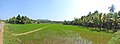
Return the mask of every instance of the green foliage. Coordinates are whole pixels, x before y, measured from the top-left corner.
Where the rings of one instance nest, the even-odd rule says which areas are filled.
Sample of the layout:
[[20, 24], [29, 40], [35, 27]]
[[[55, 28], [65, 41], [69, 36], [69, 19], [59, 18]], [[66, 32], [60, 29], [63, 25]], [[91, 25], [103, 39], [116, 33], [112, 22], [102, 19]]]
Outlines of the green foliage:
[[19, 13], [17, 17], [13, 17], [7, 20], [7, 23], [16, 24], [28, 24], [33, 23], [33, 20], [30, 19], [26, 16], [20, 16]]
[[108, 44], [120, 44], [120, 31], [118, 32], [116, 32], [113, 36], [111, 40], [110, 38], [110, 42], [109, 40]]
[[[76, 18], [72, 21], [71, 22], [69, 21], [69, 22], [66, 22], [64, 24], [66, 23], [66, 24], [70, 24], [70, 25], [79, 25], [79, 26], [92, 27], [92, 28], [100, 28], [99, 31], [105, 31], [108, 32], [109, 31], [112, 30], [113, 32], [116, 32], [118, 29], [120, 29], [120, 17], [118, 16], [118, 13], [114, 13], [114, 15], [111, 14], [111, 13], [105, 13], [103, 14], [103, 13], [99, 13], [97, 10], [96, 11], [94, 11], [94, 13], [89, 12], [88, 15], [84, 16], [81, 17], [81, 18]], [[69, 23], [70, 22], [70, 23]], [[98, 30], [97, 31], [98, 31]]]
[[70, 25], [71, 23], [71, 21], [67, 21], [65, 19], [63, 24], [66, 25]]
[[15, 24], [34, 24], [47, 23], [63, 23], [63, 21], [53, 21], [45, 19], [41, 19], [33, 20], [29, 18], [26, 16], [20, 16], [19, 13], [17, 17], [15, 17], [15, 16], [7, 20], [6, 19], [6, 23]]

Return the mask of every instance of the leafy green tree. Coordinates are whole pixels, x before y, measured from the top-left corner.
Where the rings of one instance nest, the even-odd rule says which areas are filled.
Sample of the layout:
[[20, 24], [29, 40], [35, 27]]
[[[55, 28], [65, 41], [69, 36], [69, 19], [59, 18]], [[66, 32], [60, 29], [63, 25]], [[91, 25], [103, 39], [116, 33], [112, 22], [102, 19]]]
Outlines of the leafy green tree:
[[13, 17], [7, 21], [9, 21], [9, 23], [16, 24], [16, 19], [17, 18]]
[[17, 24], [21, 24], [21, 17], [18, 13], [18, 16], [16, 18], [16, 22]]
[[6, 21], [9, 23], [16, 24], [26, 24], [35, 23], [36, 21], [28, 18], [27, 16], [20, 16], [20, 15], [19, 13], [17, 17], [13, 17]]

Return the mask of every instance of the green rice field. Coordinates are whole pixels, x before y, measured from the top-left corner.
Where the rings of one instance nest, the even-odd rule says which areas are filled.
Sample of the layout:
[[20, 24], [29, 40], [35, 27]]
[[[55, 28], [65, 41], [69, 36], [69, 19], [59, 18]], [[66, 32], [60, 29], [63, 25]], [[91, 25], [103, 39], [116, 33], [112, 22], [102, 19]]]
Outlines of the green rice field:
[[[91, 31], [91, 28], [88, 28], [80, 26], [67, 25], [59, 24], [23, 24], [25, 25], [21, 24], [9, 24], [5, 26], [4, 35], [4, 44], [107, 44], [108, 41], [112, 38], [112, 34], [103, 32]], [[20, 34], [22, 35], [16, 35], [15, 37], [15, 34]], [[21, 34], [22, 33], [29, 33], [27, 34]], [[33, 30], [38, 30], [36, 31]], [[30, 31], [35, 31], [33, 32]]]

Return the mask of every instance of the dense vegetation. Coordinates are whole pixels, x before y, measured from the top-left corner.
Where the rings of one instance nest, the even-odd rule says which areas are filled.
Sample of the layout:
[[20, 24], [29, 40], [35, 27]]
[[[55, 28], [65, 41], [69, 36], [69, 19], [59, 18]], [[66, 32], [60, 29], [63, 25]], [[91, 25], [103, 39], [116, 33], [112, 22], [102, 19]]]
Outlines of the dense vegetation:
[[117, 14], [117, 12], [114, 12], [115, 8], [115, 7], [113, 4], [110, 8], [109, 6], [110, 11], [109, 9], [110, 13], [99, 13], [97, 10], [92, 13], [90, 11], [89, 14], [85, 16], [83, 16], [80, 18], [76, 18], [72, 21], [67, 21], [65, 20], [63, 24], [72, 25], [77, 25], [82, 26], [95, 28], [99, 28], [99, 31], [104, 31], [109, 32], [107, 31], [112, 30], [114, 32], [118, 31], [120, 28], [120, 10]]
[[[15, 34], [21, 33], [28, 32], [32, 30], [35, 30], [37, 28], [41, 28], [49, 25], [49, 27], [45, 28], [42, 30], [32, 33], [26, 35], [14, 36], [12, 34], [8, 34], [14, 37], [20, 41], [17, 41], [21, 44], [78, 44], [82, 43], [86, 42], [84, 43], [88, 43], [92, 44], [90, 43], [97, 44], [105, 44], [111, 39], [112, 35], [112, 34], [101, 32], [91, 31], [91, 28], [82, 27], [78, 26], [67, 25], [57, 24], [27, 24], [23, 25], [19, 24], [11, 24], [7, 25], [9, 29], [6, 31], [4, 32], [11, 32]], [[11, 40], [10, 41], [8, 41], [10, 40], [5, 38], [9, 38], [8, 36], [4, 36], [6, 44], [9, 44], [9, 42], [16, 42]], [[28, 27], [31, 27], [32, 25], [32, 29]]]
[[81, 18], [76, 18], [72, 21], [64, 21], [64, 23], [63, 24], [76, 25], [88, 27], [96, 28], [100, 28], [100, 31], [107, 31], [108, 33], [109, 30], [113, 30], [111, 31], [116, 32], [119, 28], [120, 30], [120, 15], [119, 17], [120, 13], [120, 12], [118, 13], [113, 13], [115, 14], [109, 13], [103, 13], [105, 14], [101, 13], [100, 14], [97, 10], [93, 13], [89, 12], [90, 13], [86, 16], [82, 16]]
[[47, 23], [64, 23], [61, 21], [53, 21], [45, 19], [39, 19], [35, 20], [31, 19], [26, 16], [20, 16], [19, 13], [17, 17], [15, 17], [15, 16], [7, 20], [6, 19], [6, 23], [15, 24], [34, 24]]
[[18, 15], [16, 18], [15, 16], [11, 18], [6, 21], [7, 23], [16, 24], [28, 24], [33, 23], [32, 19], [31, 19], [26, 16], [22, 16]]

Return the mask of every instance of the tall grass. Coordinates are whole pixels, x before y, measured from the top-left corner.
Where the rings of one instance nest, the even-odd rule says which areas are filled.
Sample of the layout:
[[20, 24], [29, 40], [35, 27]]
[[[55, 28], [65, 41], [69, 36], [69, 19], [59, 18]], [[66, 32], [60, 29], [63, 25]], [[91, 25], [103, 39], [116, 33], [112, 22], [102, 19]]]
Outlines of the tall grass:
[[115, 33], [112, 37], [108, 43], [109, 44], [120, 44], [120, 31], [119, 31]]
[[9, 30], [8, 26], [5, 26], [3, 36], [3, 44], [20, 44], [19, 38], [16, 37], [12, 35], [12, 34]]

